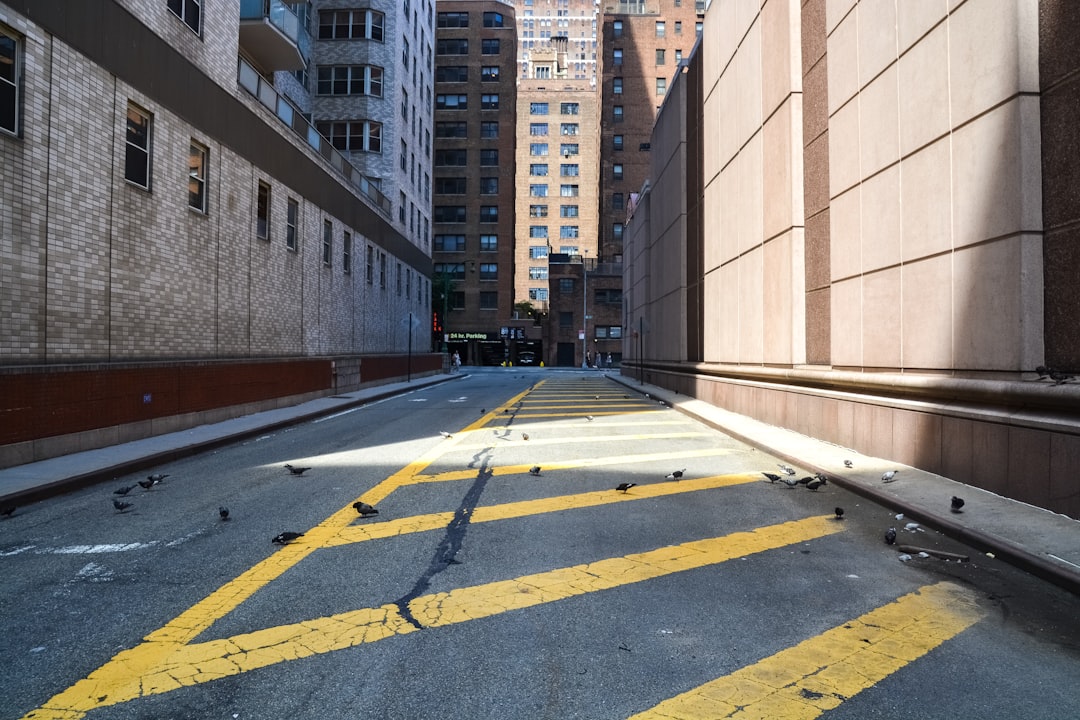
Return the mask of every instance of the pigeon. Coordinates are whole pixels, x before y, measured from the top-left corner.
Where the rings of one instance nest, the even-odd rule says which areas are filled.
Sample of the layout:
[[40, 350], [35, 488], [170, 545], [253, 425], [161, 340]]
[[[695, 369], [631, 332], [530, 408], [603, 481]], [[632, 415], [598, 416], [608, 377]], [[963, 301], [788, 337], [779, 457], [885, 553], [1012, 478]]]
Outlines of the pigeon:
[[962, 498], [955, 496], [951, 497], [951, 504], [950, 509], [952, 513], [961, 513], [965, 502]]
[[480, 414], [482, 414], [486, 413], [486, 408], [481, 408], [480, 410]]
[[148, 490], [162, 481], [158, 480], [152, 480], [148, 478], [147, 480], [142, 480], [138, 481], [138, 485], [142, 487], [144, 490]]
[[352, 506], [360, 516], [365, 517], [379, 514], [379, 511], [373, 506], [365, 502], [357, 501]]
[[846, 468], [853, 468], [853, 464], [851, 460], [844, 459], [846, 460], [843, 461]]
[[286, 531], [280, 533], [273, 538], [272, 539], [272, 543], [277, 544], [284, 545], [303, 536], [303, 533], [292, 532], [290, 531]]
[[797, 483], [803, 485], [808, 485], [815, 478], [811, 476], [805, 476], [797, 480]]
[[533, 466], [529, 469], [529, 474], [535, 476], [539, 476], [541, 472], [541, 467], [537, 465]]
[[842, 520], [844, 515], [844, 508], [837, 506], [834, 510], [836, 520]]
[[621, 492], [625, 494], [629, 489], [637, 485], [637, 483], [629, 482], [624, 482], [619, 484], [616, 488], [616, 490]]
[[595, 397], [596, 400], [599, 400], [601, 396], [597, 395]]
[[813, 477], [806, 485], [807, 489], [813, 491], [817, 491], [821, 487], [827, 484], [827, 481], [822, 477]]
[[666, 476], [666, 479], [671, 480], [681, 480], [685, 472], [685, 468], [680, 470], [676, 470]]
[[138, 485], [132, 484], [133, 485], [123, 486], [115, 490], [114, 489], [114, 494], [121, 496], [125, 496]]
[[219, 506], [218, 513], [221, 520], [225, 521], [229, 520], [229, 509], [223, 506]]
[[585, 417], [586, 421], [590, 422], [594, 420], [594, 416], [590, 415], [589, 415]]
[[117, 511], [122, 513], [131, 507], [132, 507], [132, 503], [125, 502], [118, 499], [113, 499], [112, 503], [114, 507]]
[[896, 538], [896, 528], [890, 527], [885, 534], [885, 540], [886, 544], [891, 545], [895, 544]]
[[10, 518], [17, 509], [15, 505], [7, 505], [0, 509], [0, 515], [6, 518]]
[[1034, 369], [1040, 379], [1045, 379], [1050, 377], [1050, 369], [1044, 366], [1039, 366]]
[[785, 464], [779, 462], [778, 466], [782, 472], [790, 476], [795, 476], [796, 472], [793, 468]]
[[765, 472], [760, 473], [768, 479], [770, 483], [775, 483], [780, 480], [781, 480], [780, 476], [773, 473]]
[[440, 431], [439, 433], [441, 437], [445, 438], [443, 439], [448, 439], [453, 437], [451, 433], [444, 431]]
[[881, 477], [881, 481], [884, 483], [888, 483], [893, 482], [898, 471], [894, 470], [891, 470], [884, 473]]
[[522, 435], [522, 439], [526, 441], [529, 440], [529, 436], [528, 434], [523, 432]]
[[790, 489], [796, 488], [799, 484], [797, 480], [789, 476], [780, 477], [780, 481], [786, 485]]
[[157, 473], [147, 476], [147, 480], [153, 481], [156, 485], [171, 475], [167, 474]]
[[914, 522], [910, 522], [905, 525], [904, 530], [910, 532], [920, 532], [922, 531], [919, 524]]
[[296, 467], [289, 464], [285, 464], [284, 467], [289, 470], [292, 475], [301, 476], [305, 472], [311, 469], [310, 467]]

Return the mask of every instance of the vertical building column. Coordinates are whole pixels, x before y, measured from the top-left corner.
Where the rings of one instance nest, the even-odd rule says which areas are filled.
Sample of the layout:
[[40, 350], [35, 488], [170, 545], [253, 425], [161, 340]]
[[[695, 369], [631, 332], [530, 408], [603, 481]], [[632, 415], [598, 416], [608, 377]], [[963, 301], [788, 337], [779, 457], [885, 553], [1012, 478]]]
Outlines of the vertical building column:
[[830, 365], [831, 326], [830, 267], [828, 90], [825, 0], [804, 0], [802, 4], [801, 21], [803, 107], [804, 207], [805, 221], [806, 363]]

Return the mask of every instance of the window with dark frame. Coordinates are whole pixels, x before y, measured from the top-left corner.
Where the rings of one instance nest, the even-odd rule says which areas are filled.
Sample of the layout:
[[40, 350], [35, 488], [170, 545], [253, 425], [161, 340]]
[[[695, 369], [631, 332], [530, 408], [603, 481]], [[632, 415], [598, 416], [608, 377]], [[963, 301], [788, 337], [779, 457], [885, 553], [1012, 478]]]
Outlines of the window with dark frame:
[[202, 213], [207, 213], [207, 184], [208, 148], [192, 140], [189, 146], [188, 187], [189, 194], [188, 201], [189, 207]]
[[344, 274], [351, 274], [352, 238], [351, 232], [345, 231], [343, 234], [343, 244], [342, 267]]
[[366, 261], [365, 265], [366, 279], [367, 284], [372, 285], [374, 277], [374, 248], [370, 245], [366, 245]]
[[151, 160], [152, 126], [153, 116], [149, 113], [129, 102], [127, 109], [125, 164], [125, 180], [150, 191], [152, 173]]
[[167, 0], [167, 6], [169, 10], [179, 18], [197, 35], [201, 35], [201, 10], [202, 0]]
[[22, 60], [21, 56], [22, 38], [0, 26], [0, 130], [16, 136], [20, 136], [21, 84]]
[[285, 240], [287, 249], [293, 251], [297, 250], [298, 223], [299, 213], [299, 204], [297, 200], [290, 197], [287, 201], [286, 236]]
[[358, 9], [356, 10], [328, 10], [320, 11], [318, 36], [318, 40], [351, 40], [364, 39], [382, 42], [384, 38], [384, 31], [385, 19], [383, 13], [371, 10]]
[[323, 227], [322, 250], [322, 262], [324, 266], [330, 267], [332, 263], [332, 246], [333, 228], [331, 220], [324, 220]]
[[257, 187], [256, 226], [256, 234], [260, 239], [269, 240], [270, 236], [269, 222], [270, 216], [271, 190], [270, 185], [260, 180]]

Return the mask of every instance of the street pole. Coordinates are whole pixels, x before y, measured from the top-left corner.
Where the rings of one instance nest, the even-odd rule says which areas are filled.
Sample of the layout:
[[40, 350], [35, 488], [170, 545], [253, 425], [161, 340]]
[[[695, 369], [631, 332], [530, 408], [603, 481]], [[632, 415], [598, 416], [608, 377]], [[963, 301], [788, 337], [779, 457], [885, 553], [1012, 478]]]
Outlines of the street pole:
[[413, 311], [409, 311], [409, 319], [407, 328], [408, 336], [407, 374], [407, 381], [411, 383], [411, 365], [412, 343], [413, 315]]
[[583, 299], [582, 346], [583, 350], [582, 369], [588, 368], [587, 361], [587, 303], [587, 271], [585, 261], [585, 256], [583, 251], [582, 256]]

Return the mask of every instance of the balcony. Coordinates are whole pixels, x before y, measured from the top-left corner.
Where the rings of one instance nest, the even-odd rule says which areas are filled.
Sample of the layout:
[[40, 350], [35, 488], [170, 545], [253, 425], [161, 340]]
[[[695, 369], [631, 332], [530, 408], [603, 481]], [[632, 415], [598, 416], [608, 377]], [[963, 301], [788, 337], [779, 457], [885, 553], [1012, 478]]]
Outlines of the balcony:
[[301, 24], [296, 14], [282, 0], [240, 0], [239, 44], [242, 50], [266, 72], [299, 70], [305, 68], [310, 45], [310, 38], [306, 29]]

